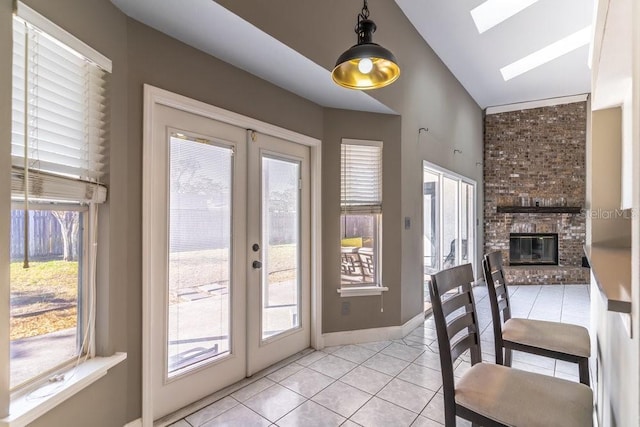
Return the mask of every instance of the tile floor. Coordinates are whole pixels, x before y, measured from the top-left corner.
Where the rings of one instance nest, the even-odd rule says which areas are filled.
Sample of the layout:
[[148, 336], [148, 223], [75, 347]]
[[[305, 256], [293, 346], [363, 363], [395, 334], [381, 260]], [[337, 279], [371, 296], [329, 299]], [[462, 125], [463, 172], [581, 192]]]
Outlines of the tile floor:
[[[433, 319], [429, 318], [422, 325], [400, 340], [331, 347], [318, 351], [306, 351], [296, 360], [273, 367], [258, 379], [177, 422], [171, 427], [250, 426], [414, 426], [434, 427], [443, 425], [443, 411], [442, 384]], [[587, 285], [558, 285], [554, 286], [510, 286], [513, 316], [580, 324], [589, 327], [589, 289]], [[522, 353], [514, 352], [513, 367], [578, 381], [577, 365]], [[486, 288], [479, 286], [474, 289], [482, 335], [482, 350], [486, 360], [492, 362], [494, 353], [490, 311]], [[468, 360], [458, 360], [455, 375], [460, 376], [470, 364]], [[471, 426], [464, 420], [459, 420], [458, 426]]]

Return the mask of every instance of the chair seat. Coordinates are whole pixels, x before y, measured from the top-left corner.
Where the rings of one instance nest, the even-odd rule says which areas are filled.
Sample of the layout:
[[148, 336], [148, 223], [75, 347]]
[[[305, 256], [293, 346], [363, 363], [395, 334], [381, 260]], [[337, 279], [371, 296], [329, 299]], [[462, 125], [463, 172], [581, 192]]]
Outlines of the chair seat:
[[545, 427], [585, 427], [592, 426], [592, 392], [590, 388], [582, 384], [544, 375], [519, 370], [502, 366], [483, 363], [477, 363], [466, 372], [457, 382], [455, 388], [455, 400], [457, 404], [493, 420], [510, 426]]
[[588, 330], [581, 326], [563, 323], [528, 319], [512, 318], [503, 324], [502, 333], [503, 340], [572, 355], [583, 357], [590, 357], [590, 340]]

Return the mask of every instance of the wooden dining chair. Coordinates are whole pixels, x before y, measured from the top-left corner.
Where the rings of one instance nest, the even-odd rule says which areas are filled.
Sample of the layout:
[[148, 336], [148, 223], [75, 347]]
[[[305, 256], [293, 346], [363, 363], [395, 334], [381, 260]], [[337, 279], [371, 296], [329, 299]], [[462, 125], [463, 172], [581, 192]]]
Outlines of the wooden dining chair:
[[483, 262], [483, 269], [488, 291], [491, 308], [495, 345], [496, 363], [507, 366], [511, 366], [512, 356], [512, 349], [578, 364], [579, 381], [586, 385], [590, 385], [589, 373], [590, 339], [588, 330], [582, 326], [564, 323], [511, 317], [511, 308], [507, 284], [504, 276], [502, 254], [499, 250], [485, 255]]
[[[437, 336], [443, 382], [445, 421], [445, 427], [456, 427], [456, 416], [468, 419], [474, 426], [573, 427], [592, 427], [593, 398], [591, 389], [583, 384], [494, 364], [481, 363], [480, 333], [471, 283], [474, 279], [471, 264], [466, 264], [445, 270], [431, 276], [429, 287]], [[470, 353], [472, 366], [456, 381], [454, 377], [454, 363], [467, 349]], [[445, 293], [459, 287], [460, 293], [442, 300]]]

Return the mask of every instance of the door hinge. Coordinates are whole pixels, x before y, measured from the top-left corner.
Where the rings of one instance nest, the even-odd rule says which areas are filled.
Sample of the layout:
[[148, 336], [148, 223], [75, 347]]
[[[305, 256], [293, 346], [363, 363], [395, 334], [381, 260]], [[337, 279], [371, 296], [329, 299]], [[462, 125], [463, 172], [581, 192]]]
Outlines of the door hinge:
[[298, 182], [298, 189], [301, 190], [303, 185], [302, 179], [299, 179]]
[[252, 142], [256, 142], [257, 140], [257, 132], [255, 130], [249, 129], [248, 128], [249, 136]]

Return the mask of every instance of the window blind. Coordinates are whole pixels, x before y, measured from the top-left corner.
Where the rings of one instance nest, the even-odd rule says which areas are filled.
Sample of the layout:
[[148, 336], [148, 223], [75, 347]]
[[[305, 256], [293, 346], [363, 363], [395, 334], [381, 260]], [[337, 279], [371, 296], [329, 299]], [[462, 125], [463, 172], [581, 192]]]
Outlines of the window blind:
[[[86, 187], [86, 197], [81, 197], [79, 201], [89, 200], [99, 202], [93, 194], [104, 173], [109, 120], [108, 90], [110, 73], [92, 61], [23, 19], [15, 16], [13, 27], [13, 72], [11, 152], [14, 171], [28, 168], [34, 183], [29, 184], [29, 196], [43, 199], [62, 200], [74, 199]], [[12, 173], [12, 193], [16, 195], [18, 189], [25, 190], [24, 173]], [[95, 194], [104, 194], [106, 189], [102, 189]], [[66, 39], [73, 37], [67, 33]]]
[[341, 209], [343, 214], [372, 213], [381, 213], [382, 209], [382, 142], [378, 141], [345, 140], [341, 143]]

